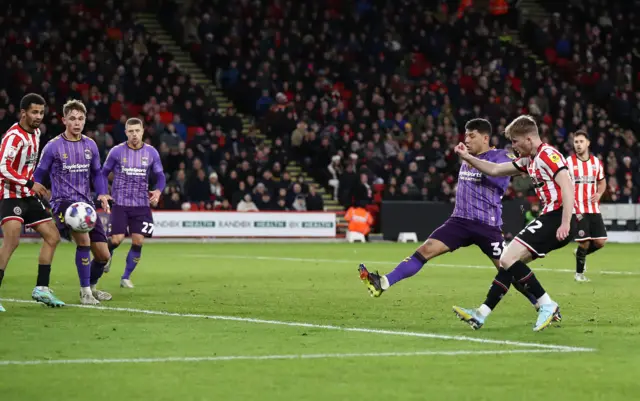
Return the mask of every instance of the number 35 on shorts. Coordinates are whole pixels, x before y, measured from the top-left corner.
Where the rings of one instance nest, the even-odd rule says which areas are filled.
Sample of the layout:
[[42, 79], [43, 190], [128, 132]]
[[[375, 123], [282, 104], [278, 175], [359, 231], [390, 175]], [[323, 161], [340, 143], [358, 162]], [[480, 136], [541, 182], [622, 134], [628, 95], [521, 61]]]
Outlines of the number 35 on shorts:
[[491, 245], [493, 249], [493, 256], [500, 257], [503, 251], [506, 246], [506, 242], [504, 241], [500, 242], [492, 242]]

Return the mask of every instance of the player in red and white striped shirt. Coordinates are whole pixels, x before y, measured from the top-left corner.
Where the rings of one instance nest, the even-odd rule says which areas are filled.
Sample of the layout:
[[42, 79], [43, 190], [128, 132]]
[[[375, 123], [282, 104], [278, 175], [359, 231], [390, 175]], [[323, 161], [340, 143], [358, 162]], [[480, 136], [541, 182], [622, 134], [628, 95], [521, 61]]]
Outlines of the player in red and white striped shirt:
[[[39, 127], [44, 116], [45, 100], [38, 94], [28, 94], [20, 102], [20, 121], [9, 129], [0, 142], [0, 223], [3, 234], [3, 241], [0, 247], [0, 287], [10, 258], [19, 244], [23, 224], [37, 231], [43, 238], [39, 259], [37, 284], [32, 293], [32, 298], [49, 306], [55, 307], [64, 305], [49, 289], [51, 265], [55, 250], [60, 240], [59, 232], [52, 220], [52, 216], [42, 199], [48, 194], [45, 187], [33, 181], [33, 173], [37, 164], [40, 136]], [[0, 304], [0, 313], [5, 310]]]
[[486, 318], [506, 293], [514, 280], [524, 285], [527, 290], [537, 298], [539, 306], [539, 314], [533, 331], [541, 331], [555, 320], [560, 320], [559, 305], [551, 299], [526, 263], [537, 257], [543, 257], [549, 252], [567, 245], [572, 239], [577, 227], [576, 217], [573, 213], [574, 205], [574, 186], [564, 158], [555, 148], [541, 141], [535, 120], [529, 116], [520, 116], [506, 127], [505, 135], [511, 140], [513, 148], [521, 157], [511, 162], [497, 164], [476, 158], [469, 154], [463, 143], [459, 144], [455, 150], [463, 160], [485, 174], [492, 176], [517, 175], [525, 171], [531, 177], [537, 194], [543, 205], [541, 215], [524, 228], [504, 250], [500, 259], [501, 269], [494, 280], [484, 303], [477, 309], [467, 309], [454, 306], [454, 312], [463, 320], [474, 328], [480, 328]]
[[568, 159], [568, 167], [574, 179], [575, 186], [576, 208], [575, 212], [582, 215], [582, 219], [578, 222], [578, 231], [576, 241], [580, 244], [575, 252], [576, 256], [576, 269], [575, 280], [579, 282], [589, 281], [584, 274], [586, 266], [586, 256], [602, 248], [607, 240], [607, 232], [599, 207], [599, 201], [606, 189], [606, 181], [602, 164], [598, 158], [590, 154], [589, 150], [590, 142], [588, 134], [583, 131], [576, 131], [574, 135], [574, 146], [575, 154]]

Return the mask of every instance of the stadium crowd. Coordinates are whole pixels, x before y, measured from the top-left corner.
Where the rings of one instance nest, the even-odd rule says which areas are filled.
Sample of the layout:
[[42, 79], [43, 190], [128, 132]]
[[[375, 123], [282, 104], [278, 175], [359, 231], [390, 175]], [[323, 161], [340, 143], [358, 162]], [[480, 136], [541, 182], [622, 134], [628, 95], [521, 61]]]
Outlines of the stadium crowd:
[[[600, 21], [575, 20], [565, 25], [562, 13], [542, 28], [530, 27], [525, 38], [547, 58], [539, 65], [512, 42], [506, 19], [468, 9], [456, 16], [457, 1], [422, 2], [415, 0], [392, 2], [373, 0], [311, 2], [274, 0], [267, 7], [245, 0], [215, 6], [211, 0], [192, 1], [186, 10], [165, 0], [159, 12], [163, 23], [223, 89], [240, 112], [255, 117], [256, 125], [246, 134], [235, 108], [222, 109], [188, 76], [180, 72], [170, 54], [134, 21], [127, 1], [111, 1], [95, 7], [50, 5], [52, 0], [31, 4], [12, 1], [0, 24], [0, 130], [16, 121], [16, 104], [25, 92], [42, 93], [49, 102], [44, 127], [46, 141], [63, 131], [60, 106], [70, 97], [82, 100], [89, 109], [86, 133], [96, 141], [103, 156], [116, 144], [125, 141], [123, 124], [127, 117], [142, 115], [146, 123], [145, 141], [159, 149], [169, 182], [161, 207], [168, 209], [195, 208], [207, 210], [323, 210], [322, 198], [303, 182], [293, 182], [284, 168], [294, 159], [344, 205], [373, 202], [375, 189], [384, 184], [384, 199], [454, 200], [459, 162], [452, 149], [460, 140], [465, 120], [484, 116], [494, 124], [493, 146], [509, 146], [499, 134], [511, 118], [526, 112], [537, 117], [545, 140], [570, 154], [571, 132], [585, 128], [592, 138], [592, 149], [604, 161], [610, 183], [604, 202], [638, 202], [640, 148], [633, 131], [639, 129], [640, 106], [635, 69], [635, 54], [628, 61], [626, 53], [607, 54], [621, 31], [607, 31]], [[528, 178], [514, 178], [507, 198], [531, 194]], [[592, 44], [580, 42], [587, 26], [603, 40]], [[259, 141], [255, 130], [261, 130], [271, 141]], [[549, 60], [548, 47], [556, 50], [556, 60]]]
[[[384, 198], [453, 201], [458, 161], [451, 150], [458, 141], [465, 121], [474, 117], [487, 117], [495, 126], [494, 146], [508, 146], [499, 134], [510, 119], [523, 112], [537, 117], [545, 140], [570, 155], [573, 130], [584, 129], [591, 135], [593, 152], [605, 162], [610, 184], [603, 202], [638, 202], [638, 142], [624, 116], [630, 105], [620, 101], [604, 109], [597, 93], [584, 85], [584, 74], [576, 81], [551, 63], [538, 64], [512, 43], [510, 32], [500, 17], [468, 9], [456, 16], [451, 4], [408, 1], [397, 3], [364, 0], [353, 2], [311, 2], [273, 1], [269, 7], [258, 8], [251, 2], [242, 2], [242, 7], [217, 7], [207, 0], [192, 2], [191, 8], [169, 22], [177, 36], [237, 103], [261, 120], [260, 128], [272, 138], [281, 138], [314, 178], [331, 188], [343, 204], [371, 202], [374, 183], [386, 184]], [[507, 197], [525, 196], [531, 192], [527, 178], [516, 178]], [[573, 28], [580, 39], [582, 26], [561, 25], [563, 32]], [[594, 84], [607, 85], [606, 77], [595, 75]], [[588, 60], [574, 57], [588, 71]], [[615, 67], [622, 72], [629, 70], [628, 64]], [[620, 93], [619, 99], [637, 95]], [[580, 46], [572, 50], [580, 54]]]

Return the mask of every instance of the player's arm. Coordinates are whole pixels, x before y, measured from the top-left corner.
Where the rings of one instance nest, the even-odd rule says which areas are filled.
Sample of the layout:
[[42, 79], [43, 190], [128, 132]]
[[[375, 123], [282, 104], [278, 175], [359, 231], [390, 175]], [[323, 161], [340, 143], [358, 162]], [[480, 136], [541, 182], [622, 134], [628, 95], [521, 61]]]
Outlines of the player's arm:
[[15, 134], [8, 134], [3, 139], [0, 146], [0, 174], [5, 181], [18, 185], [25, 186], [30, 189], [34, 187], [34, 182], [29, 180], [26, 176], [22, 175], [12, 167], [16, 157], [20, 154], [24, 144], [21, 138]]
[[35, 182], [45, 185], [44, 184], [46, 177], [50, 175], [51, 170], [54, 158], [54, 152], [51, 151], [52, 147], [51, 142], [46, 145], [42, 151], [40, 160], [36, 169], [33, 176]]
[[109, 201], [111, 198], [108, 192], [108, 186], [106, 177], [102, 173], [100, 162], [100, 155], [96, 144], [94, 141], [90, 141], [93, 155], [90, 167], [90, 173], [96, 193], [103, 209], [108, 212], [110, 211]]
[[105, 177], [102, 173], [100, 162], [100, 157], [99, 152], [96, 143], [91, 140], [93, 157], [92, 157], [90, 169], [93, 182], [95, 190], [98, 195], [103, 195], [108, 194], [108, 188], [107, 181]]
[[114, 154], [116, 148], [113, 148], [108, 154], [101, 171], [101, 173], [108, 184], [108, 178], [110, 174], [114, 169], [116, 164], [116, 158]]
[[495, 177], [517, 175], [523, 172], [517, 168], [514, 163], [510, 162], [500, 163], [495, 163], [477, 158], [468, 153], [466, 146], [462, 142], [456, 146], [455, 150], [461, 158], [461, 159], [484, 174]]
[[597, 176], [597, 184], [596, 193], [592, 196], [591, 203], [598, 203], [606, 190], [607, 186], [607, 182], [601, 163], [599, 165]]
[[166, 179], [163, 168], [161, 160], [159, 155], [156, 151], [153, 156], [152, 172], [156, 178], [156, 185], [154, 190], [157, 191], [162, 192], [166, 186]]
[[149, 198], [151, 205], [155, 207], [158, 203], [162, 192], [166, 185], [166, 178], [164, 173], [163, 168], [159, 154], [154, 150], [152, 157], [152, 172], [156, 178], [156, 184], [155, 189], [149, 192]]
[[575, 196], [575, 191], [573, 182], [570, 175], [566, 167], [557, 172], [554, 179], [561, 189], [562, 197], [563, 210], [562, 221], [563, 224], [570, 224], [573, 213], [574, 208]]

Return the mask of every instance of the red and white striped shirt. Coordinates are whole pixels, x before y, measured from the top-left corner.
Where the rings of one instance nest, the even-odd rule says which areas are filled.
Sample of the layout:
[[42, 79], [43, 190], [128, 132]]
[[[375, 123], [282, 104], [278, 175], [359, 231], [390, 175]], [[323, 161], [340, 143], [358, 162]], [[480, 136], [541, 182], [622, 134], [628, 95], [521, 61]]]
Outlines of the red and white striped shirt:
[[522, 157], [513, 161], [514, 166], [521, 171], [528, 173], [532, 180], [537, 195], [543, 205], [541, 211], [541, 215], [562, 208], [562, 198], [561, 187], [556, 183], [555, 178], [558, 172], [563, 169], [567, 169], [567, 164], [563, 155], [550, 145], [543, 143], [538, 147], [535, 157]]
[[26, 187], [27, 182], [33, 179], [33, 174], [36, 168], [40, 141], [40, 130], [36, 129], [33, 133], [29, 133], [22, 128], [17, 122], [6, 133], [0, 143], [0, 199], [17, 198], [23, 198], [36, 195], [33, 191]]
[[583, 214], [600, 214], [599, 202], [591, 202], [591, 197], [596, 194], [597, 190], [598, 182], [606, 178], [602, 164], [598, 158], [592, 155], [585, 161], [581, 160], [574, 153], [567, 161], [569, 171], [573, 176], [575, 185], [576, 213]]

